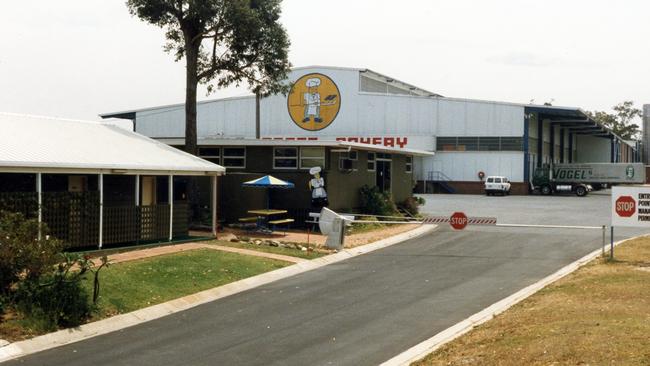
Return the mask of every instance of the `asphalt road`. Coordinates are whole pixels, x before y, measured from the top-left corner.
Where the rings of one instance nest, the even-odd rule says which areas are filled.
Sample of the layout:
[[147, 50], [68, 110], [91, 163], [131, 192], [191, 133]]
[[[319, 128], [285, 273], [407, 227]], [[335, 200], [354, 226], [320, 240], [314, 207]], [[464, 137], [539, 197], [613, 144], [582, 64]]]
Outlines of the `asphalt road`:
[[[443, 227], [435, 233], [251, 290], [182, 312], [117, 332], [32, 355], [9, 363], [34, 365], [375, 365], [388, 359], [598, 248], [601, 241], [601, 232], [583, 230], [473, 227], [459, 233]], [[426, 210], [435, 214], [464, 209], [471, 217], [495, 212], [501, 222], [522, 223], [528, 220], [527, 212], [538, 205], [548, 206], [534, 197], [429, 196]], [[591, 196], [581, 201], [574, 197], [562, 197], [558, 208], [538, 215], [537, 222], [575, 224], [576, 217], [566, 218], [566, 214], [582, 216], [581, 225], [597, 225], [608, 213], [609, 196]], [[638, 232], [620, 231], [625, 237]]]

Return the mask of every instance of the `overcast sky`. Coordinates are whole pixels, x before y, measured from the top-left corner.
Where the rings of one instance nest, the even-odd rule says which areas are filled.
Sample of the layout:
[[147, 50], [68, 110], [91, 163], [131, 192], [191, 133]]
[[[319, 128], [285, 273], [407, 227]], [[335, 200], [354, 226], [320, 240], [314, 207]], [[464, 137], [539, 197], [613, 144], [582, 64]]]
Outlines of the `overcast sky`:
[[[650, 0], [603, 1], [585, 0], [508, 1], [458, 0], [284, 0], [282, 21], [292, 41], [290, 60], [294, 66], [321, 65], [368, 68], [445, 96], [528, 103], [533, 99], [539, 104], [552, 100], [554, 105], [575, 106], [590, 110], [607, 110], [622, 100], [632, 100], [639, 106], [650, 101]], [[0, 14], [0, 111], [47, 115], [96, 120], [99, 113], [184, 102], [184, 65], [162, 51], [163, 31], [130, 16], [123, 0], [22, 0], [3, 2]], [[199, 99], [246, 94], [246, 90], [230, 88], [206, 97], [204, 88]]]

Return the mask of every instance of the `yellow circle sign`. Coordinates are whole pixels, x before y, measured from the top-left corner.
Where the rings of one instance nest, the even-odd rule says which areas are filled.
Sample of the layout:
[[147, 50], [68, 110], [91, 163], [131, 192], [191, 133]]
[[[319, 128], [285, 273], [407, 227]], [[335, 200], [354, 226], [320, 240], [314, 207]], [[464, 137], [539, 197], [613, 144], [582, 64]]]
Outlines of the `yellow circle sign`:
[[316, 131], [324, 129], [334, 121], [340, 109], [340, 93], [338, 87], [328, 76], [317, 73], [311, 73], [303, 76], [295, 82], [288, 96], [288, 111], [294, 123], [303, 129], [311, 131]]

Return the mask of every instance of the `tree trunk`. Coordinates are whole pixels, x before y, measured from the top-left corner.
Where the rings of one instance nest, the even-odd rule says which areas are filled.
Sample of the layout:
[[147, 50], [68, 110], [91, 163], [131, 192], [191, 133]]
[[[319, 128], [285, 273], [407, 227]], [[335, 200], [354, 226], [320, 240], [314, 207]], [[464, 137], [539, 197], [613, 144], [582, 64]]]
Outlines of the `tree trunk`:
[[186, 36], [186, 89], [185, 112], [185, 151], [194, 155], [198, 155], [197, 140], [197, 93], [198, 77], [197, 73], [198, 57], [198, 45], [192, 45], [190, 37]]
[[259, 92], [256, 92], [256, 100], [255, 117], [256, 135], [256, 139], [260, 139], [261, 137], [260, 115], [260, 101], [261, 97]]
[[[197, 96], [198, 74], [198, 61], [200, 42], [194, 45], [191, 39], [196, 38], [191, 34], [185, 34], [186, 81], [185, 120], [185, 151], [193, 155], [198, 155], [197, 136]], [[196, 177], [188, 177], [187, 188], [187, 196], [190, 212], [190, 227], [199, 222], [201, 215], [201, 206], [199, 200], [198, 183]]]

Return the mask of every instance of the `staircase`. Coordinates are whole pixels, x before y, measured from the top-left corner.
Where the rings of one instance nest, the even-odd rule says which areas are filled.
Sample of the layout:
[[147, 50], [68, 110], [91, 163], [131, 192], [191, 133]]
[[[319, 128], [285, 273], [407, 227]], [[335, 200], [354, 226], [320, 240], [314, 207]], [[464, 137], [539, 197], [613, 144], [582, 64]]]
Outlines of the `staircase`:
[[447, 183], [451, 181], [451, 178], [446, 175], [440, 171], [429, 171], [427, 174], [427, 181], [424, 183], [431, 182], [434, 184], [434, 188], [436, 185], [447, 193], [454, 193], [456, 192], [454, 188]]

